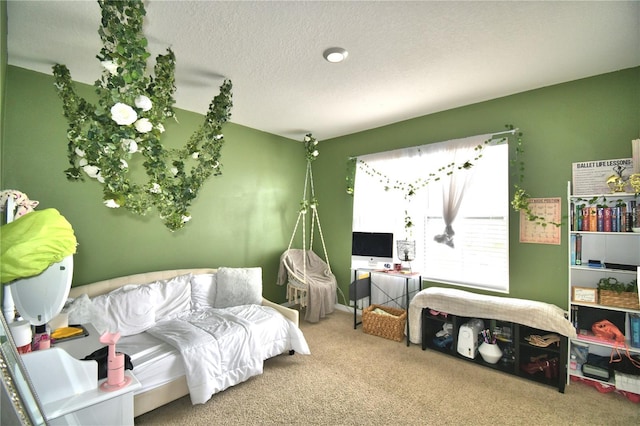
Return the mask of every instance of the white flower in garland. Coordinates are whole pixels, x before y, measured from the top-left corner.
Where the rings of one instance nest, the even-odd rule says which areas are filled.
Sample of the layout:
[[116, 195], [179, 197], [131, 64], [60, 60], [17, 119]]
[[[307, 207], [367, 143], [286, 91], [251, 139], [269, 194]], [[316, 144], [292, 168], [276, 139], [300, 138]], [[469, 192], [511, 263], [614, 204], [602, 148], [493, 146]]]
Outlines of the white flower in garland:
[[113, 208], [118, 208], [121, 206], [113, 199], [108, 199], [110, 200], [106, 200], [103, 202], [106, 207]]
[[153, 183], [151, 189], [150, 187], [149, 192], [156, 194], [158, 194], [162, 192], [162, 189], [158, 183]]
[[113, 75], [117, 74], [117, 67], [118, 69], [117, 63], [113, 61], [108, 60], [106, 61], [101, 61], [101, 65], [111, 74]]
[[136, 111], [130, 106], [124, 103], [118, 102], [111, 109], [111, 117], [118, 125], [122, 125], [126, 126], [136, 122], [138, 117]]
[[308, 161], [313, 161], [319, 156], [319, 152], [316, 148], [318, 141], [313, 137], [311, 133], [309, 133], [304, 137], [303, 141], [305, 145], [306, 153], [306, 157]]
[[[143, 34], [143, 22], [146, 12], [142, 0], [100, 0], [102, 19], [98, 33], [104, 45], [97, 56], [103, 68], [101, 79], [95, 82], [98, 102], [94, 104], [78, 96], [67, 67], [58, 64], [53, 67], [54, 85], [63, 103], [63, 113], [69, 123], [67, 134], [70, 167], [65, 172], [69, 180], [83, 180], [83, 175], [102, 183], [103, 201], [108, 208], [123, 207], [136, 214], [145, 215], [153, 206], [170, 231], [181, 229], [191, 218], [188, 209], [207, 178], [221, 174], [221, 149], [224, 143], [222, 127], [229, 119], [232, 105], [231, 82], [226, 79], [220, 87], [220, 92], [212, 101], [200, 127], [194, 132], [182, 149], [166, 149], [159, 139], [165, 135], [164, 120], [171, 117], [177, 120], [173, 110], [175, 86], [175, 57], [170, 48], [165, 55], [157, 55], [152, 77], [146, 70], [149, 54], [147, 50], [148, 43]], [[143, 152], [145, 173], [130, 177], [128, 161], [137, 152]], [[148, 182], [138, 182], [141, 176], [148, 176]]]
[[138, 150], [138, 145], [136, 141], [132, 139], [122, 139], [121, 142], [124, 150], [131, 154], [136, 153]]
[[136, 97], [134, 102], [135, 102], [136, 107], [140, 109], [145, 112], [151, 110], [152, 106], [152, 102], [147, 96], [141, 95]]
[[83, 169], [88, 176], [92, 178], [97, 178], [98, 175], [100, 171], [101, 170], [97, 167], [92, 165], [88, 165], [88, 164], [84, 166]]
[[149, 119], [145, 118], [140, 118], [142, 119], [137, 120], [134, 125], [136, 129], [139, 133], [146, 133], [150, 132], [153, 128], [153, 126]]

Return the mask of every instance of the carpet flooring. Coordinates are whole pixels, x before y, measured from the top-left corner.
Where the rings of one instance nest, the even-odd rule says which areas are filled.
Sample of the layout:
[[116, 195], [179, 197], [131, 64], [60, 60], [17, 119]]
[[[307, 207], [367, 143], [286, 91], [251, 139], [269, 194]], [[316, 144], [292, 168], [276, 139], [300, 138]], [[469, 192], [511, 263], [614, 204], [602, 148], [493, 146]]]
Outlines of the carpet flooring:
[[582, 383], [570, 383], [563, 394], [556, 389], [483, 367], [432, 351], [422, 351], [418, 345], [411, 346], [363, 333], [361, 327], [354, 331], [352, 314], [338, 311], [316, 324], [302, 322], [301, 327], [312, 351], [311, 355], [282, 355], [266, 361], [263, 374], [215, 395], [207, 403], [193, 406], [187, 396], [136, 418], [135, 425], [434, 425], [513, 425], [534, 424], [557, 425], [640, 425], [640, 406], [615, 393], [604, 394]]

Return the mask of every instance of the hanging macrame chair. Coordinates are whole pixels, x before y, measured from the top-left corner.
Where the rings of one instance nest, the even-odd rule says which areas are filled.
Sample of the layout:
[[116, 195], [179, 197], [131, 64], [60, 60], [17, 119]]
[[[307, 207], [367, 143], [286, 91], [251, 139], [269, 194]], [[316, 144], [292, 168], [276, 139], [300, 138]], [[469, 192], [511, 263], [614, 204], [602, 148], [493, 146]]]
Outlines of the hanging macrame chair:
[[[331, 270], [328, 256], [319, 218], [313, 183], [311, 160], [307, 159], [307, 165], [303, 195], [302, 204], [287, 250], [280, 256], [280, 264], [277, 284], [282, 285], [287, 284], [287, 293], [288, 301], [294, 305], [298, 304], [302, 308], [306, 308], [305, 319], [310, 322], [317, 322], [326, 315], [334, 311], [336, 302], [337, 281]], [[321, 241], [325, 261], [312, 251], [316, 224]], [[302, 228], [302, 249], [292, 249], [293, 242], [299, 228]], [[311, 214], [310, 221], [309, 244], [308, 249], [306, 243], [307, 235], [306, 230], [307, 214]], [[309, 187], [310, 193], [306, 192]]]

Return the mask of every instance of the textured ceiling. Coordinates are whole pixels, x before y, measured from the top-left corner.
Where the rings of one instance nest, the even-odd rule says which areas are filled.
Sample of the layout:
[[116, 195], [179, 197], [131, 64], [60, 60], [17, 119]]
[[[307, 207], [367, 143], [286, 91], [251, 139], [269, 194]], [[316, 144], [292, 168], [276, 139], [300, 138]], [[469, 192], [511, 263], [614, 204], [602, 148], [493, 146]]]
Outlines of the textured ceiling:
[[[177, 56], [175, 106], [203, 114], [225, 77], [234, 83], [234, 105], [231, 122], [297, 140], [310, 130], [318, 139], [328, 139], [440, 111], [550, 85], [640, 65], [640, 1], [569, 2], [549, 1], [530, 2], [382, 1], [170, 1], [147, 0], [145, 30], [153, 57], [171, 47]], [[53, 63], [67, 64], [74, 80], [93, 85], [102, 71], [96, 56], [101, 47], [98, 32], [101, 11], [96, 1], [8, 1], [8, 64], [50, 74]], [[346, 62], [331, 65], [322, 58], [323, 50], [338, 45], [350, 51]]]

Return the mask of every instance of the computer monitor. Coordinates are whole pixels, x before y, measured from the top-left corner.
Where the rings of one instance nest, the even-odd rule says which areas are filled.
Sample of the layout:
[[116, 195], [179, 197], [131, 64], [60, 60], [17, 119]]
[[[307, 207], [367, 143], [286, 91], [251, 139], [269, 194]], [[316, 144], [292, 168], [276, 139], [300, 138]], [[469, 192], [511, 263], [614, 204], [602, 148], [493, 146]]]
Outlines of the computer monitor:
[[385, 232], [354, 232], [352, 234], [352, 267], [365, 268], [363, 267], [378, 268], [391, 268], [393, 263], [393, 233]]

